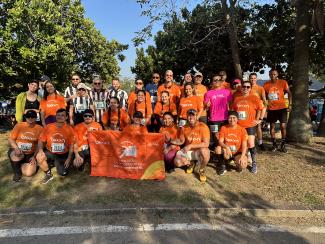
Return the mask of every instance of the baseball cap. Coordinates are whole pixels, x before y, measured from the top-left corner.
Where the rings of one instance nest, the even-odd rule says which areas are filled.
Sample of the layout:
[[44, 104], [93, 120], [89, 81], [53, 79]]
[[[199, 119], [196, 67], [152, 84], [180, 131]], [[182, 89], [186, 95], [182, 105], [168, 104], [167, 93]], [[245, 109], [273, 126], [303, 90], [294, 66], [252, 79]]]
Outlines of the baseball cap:
[[190, 109], [187, 111], [187, 115], [191, 114], [196, 115], [197, 113], [198, 112], [194, 109]]
[[142, 119], [143, 117], [143, 116], [142, 112], [138, 111], [137, 111], [133, 114], [133, 118], [137, 118]]
[[196, 72], [194, 76], [194, 77], [198, 76], [202, 76], [203, 78], [203, 74], [200, 72]]
[[228, 117], [231, 116], [236, 116], [238, 119], [239, 116], [237, 112], [235, 111], [229, 111], [228, 113]]
[[37, 113], [33, 110], [28, 110], [25, 115], [25, 118], [37, 118]]
[[235, 84], [240, 84], [241, 82], [241, 80], [239, 79], [234, 79], [233, 82]]
[[83, 115], [88, 114], [92, 114], [90, 115], [94, 116], [94, 113], [92, 109], [86, 109], [85, 111], [84, 109]]
[[83, 83], [79, 83], [77, 86], [77, 89], [82, 89], [82, 88], [86, 90], [91, 90], [91, 88], [90, 88]]

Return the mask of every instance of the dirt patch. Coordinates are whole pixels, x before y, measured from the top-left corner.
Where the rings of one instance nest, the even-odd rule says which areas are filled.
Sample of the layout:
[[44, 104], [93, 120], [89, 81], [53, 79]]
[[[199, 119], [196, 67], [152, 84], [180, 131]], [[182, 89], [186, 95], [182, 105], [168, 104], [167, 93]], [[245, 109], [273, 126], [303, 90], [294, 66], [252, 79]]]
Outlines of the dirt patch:
[[7, 158], [7, 145], [6, 140], [8, 133], [0, 134], [0, 138], [3, 142], [0, 146], [0, 208], [56, 208], [133, 207], [180, 206], [224, 207], [267, 208], [325, 208], [325, 183], [324, 178], [325, 174], [325, 138], [314, 137], [310, 145], [288, 145], [288, 153], [284, 154], [280, 152], [273, 153], [269, 151], [258, 153], [258, 174], [253, 174], [246, 170], [239, 174], [235, 170], [228, 172], [223, 176], [217, 176], [214, 163], [210, 164], [207, 170], [208, 182], [200, 183], [195, 174], [191, 175], [186, 174], [182, 169], [177, 169], [173, 174], [168, 174], [165, 181], [143, 181], [116, 179], [101, 177], [90, 177], [85, 173], [80, 173], [73, 170], [67, 178], [60, 178], [55, 174], [55, 179], [46, 185], [39, 184], [44, 175], [40, 170], [33, 178], [25, 178], [19, 183], [12, 183], [12, 174], [9, 162]]

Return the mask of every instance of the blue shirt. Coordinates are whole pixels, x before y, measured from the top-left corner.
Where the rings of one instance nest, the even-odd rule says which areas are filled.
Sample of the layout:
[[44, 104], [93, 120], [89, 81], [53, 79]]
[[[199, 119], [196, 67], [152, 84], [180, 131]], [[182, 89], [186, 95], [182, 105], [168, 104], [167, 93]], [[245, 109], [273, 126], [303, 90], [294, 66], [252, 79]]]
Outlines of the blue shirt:
[[147, 92], [149, 92], [151, 99], [152, 108], [153, 110], [158, 99], [157, 95], [158, 85], [159, 84], [148, 83], [150, 84], [147, 84], [145, 88]]

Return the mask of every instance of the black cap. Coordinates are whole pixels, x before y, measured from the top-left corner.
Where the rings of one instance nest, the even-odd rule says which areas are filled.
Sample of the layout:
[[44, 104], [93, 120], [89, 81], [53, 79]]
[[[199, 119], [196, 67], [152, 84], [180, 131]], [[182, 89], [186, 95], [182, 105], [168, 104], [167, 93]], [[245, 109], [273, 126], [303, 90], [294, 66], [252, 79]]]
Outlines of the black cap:
[[50, 77], [46, 75], [42, 75], [40, 79], [42, 81], [50, 81]]
[[26, 117], [24, 118], [37, 118], [37, 113], [33, 110], [28, 110], [24, 116]]
[[90, 115], [94, 116], [94, 113], [92, 109], [88, 109], [84, 110], [83, 114], [92, 114]]
[[143, 117], [143, 116], [142, 112], [138, 111], [137, 111], [133, 114], [133, 118], [137, 118], [142, 119]]
[[187, 115], [191, 114], [196, 115], [197, 113], [198, 112], [194, 109], [190, 109], [187, 111]]

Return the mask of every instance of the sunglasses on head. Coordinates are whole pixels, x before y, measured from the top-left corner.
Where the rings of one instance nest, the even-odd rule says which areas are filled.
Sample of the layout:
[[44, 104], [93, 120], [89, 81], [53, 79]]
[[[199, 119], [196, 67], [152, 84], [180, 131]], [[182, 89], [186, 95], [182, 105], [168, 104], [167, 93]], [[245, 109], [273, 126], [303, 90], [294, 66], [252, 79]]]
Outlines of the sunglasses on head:
[[90, 114], [84, 114], [83, 117], [86, 118], [92, 118], [94, 116]]

